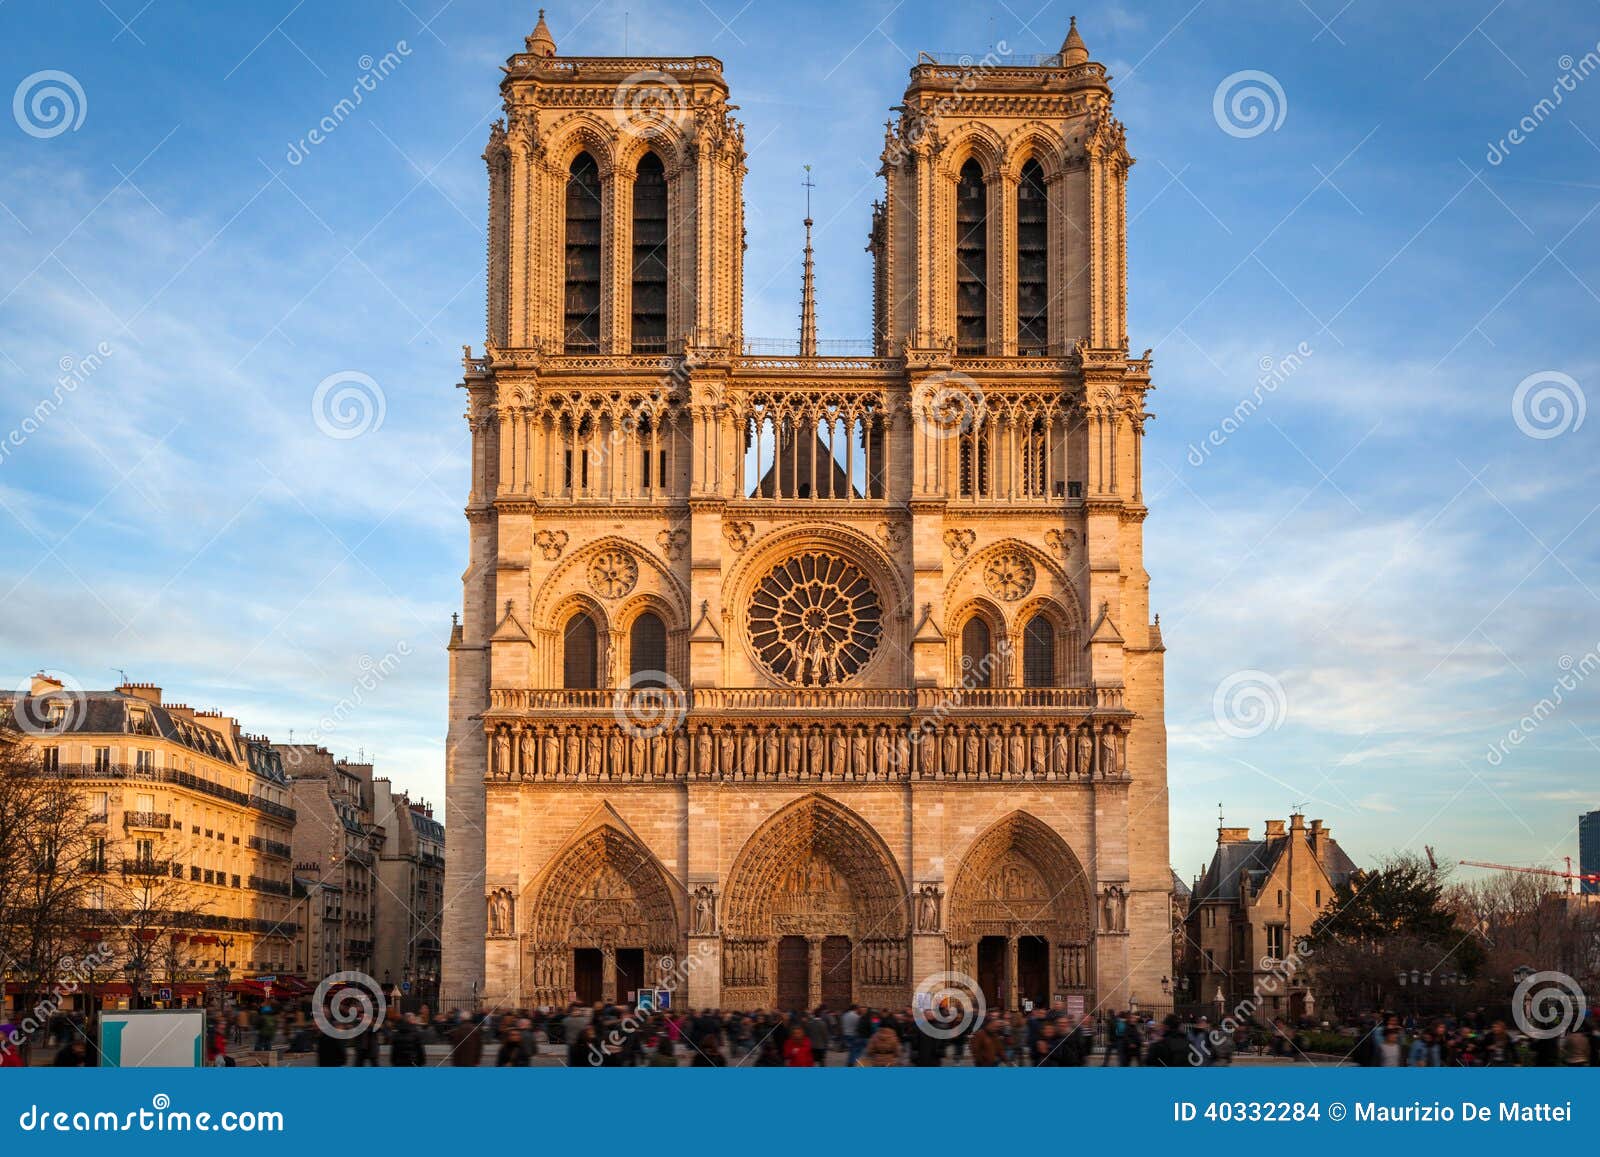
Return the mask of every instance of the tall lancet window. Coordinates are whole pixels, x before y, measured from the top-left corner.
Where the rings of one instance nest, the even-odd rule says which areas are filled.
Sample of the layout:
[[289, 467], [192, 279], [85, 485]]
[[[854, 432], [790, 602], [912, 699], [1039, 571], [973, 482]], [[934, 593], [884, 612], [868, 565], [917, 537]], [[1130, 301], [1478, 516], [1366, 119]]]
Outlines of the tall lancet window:
[[1048, 201], [1042, 167], [1033, 159], [1023, 166], [1017, 192], [1017, 261], [1016, 310], [1018, 329], [1018, 354], [1024, 356], [1044, 356], [1048, 351]]
[[566, 194], [566, 241], [565, 262], [564, 349], [567, 354], [599, 353], [601, 289], [601, 190], [598, 166], [590, 154], [584, 151], [571, 163]]
[[957, 189], [957, 206], [956, 335], [958, 352], [965, 355], [984, 355], [987, 351], [987, 216], [986, 189], [983, 172], [976, 160], [969, 160], [961, 169]]
[[647, 153], [639, 163], [633, 188], [633, 249], [631, 343], [635, 354], [665, 353], [667, 346], [668, 221], [666, 179], [662, 162], [654, 153]]
[[594, 620], [587, 614], [579, 612], [567, 621], [563, 634], [563, 687], [567, 689], [595, 689], [598, 685], [599, 658], [598, 633]]

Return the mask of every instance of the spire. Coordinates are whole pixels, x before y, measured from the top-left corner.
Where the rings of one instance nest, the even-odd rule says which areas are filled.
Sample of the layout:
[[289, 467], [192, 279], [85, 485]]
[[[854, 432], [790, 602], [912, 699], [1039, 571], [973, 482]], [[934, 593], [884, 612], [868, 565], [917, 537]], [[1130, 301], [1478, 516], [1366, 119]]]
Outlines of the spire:
[[803, 183], [807, 191], [807, 214], [804, 221], [805, 235], [800, 341], [799, 353], [801, 357], [817, 357], [817, 340], [814, 283], [814, 267], [811, 234], [813, 223], [810, 210], [810, 190], [815, 186], [810, 177], [811, 167], [808, 163], [805, 167], [806, 178]]
[[1084, 41], [1077, 29], [1075, 15], [1070, 22], [1069, 31], [1060, 51], [1062, 67], [1070, 67], [1084, 64], [1089, 61], [1089, 55]]
[[537, 23], [532, 34], [526, 38], [526, 50], [534, 56], [544, 58], [553, 57], [556, 53], [556, 46], [545, 19], [545, 10], [540, 8]]

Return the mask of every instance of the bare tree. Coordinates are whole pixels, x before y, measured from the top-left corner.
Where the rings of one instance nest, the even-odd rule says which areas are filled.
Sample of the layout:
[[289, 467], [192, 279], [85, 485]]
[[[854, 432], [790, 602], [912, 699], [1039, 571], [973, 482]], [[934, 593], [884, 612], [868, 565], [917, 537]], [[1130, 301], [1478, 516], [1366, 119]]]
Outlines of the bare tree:
[[77, 983], [69, 963], [98, 940], [92, 914], [102, 881], [89, 814], [69, 781], [46, 767], [39, 752], [14, 731], [0, 729], [0, 963], [22, 983], [22, 1007], [38, 1010], [45, 1020], [60, 1004], [62, 992]]

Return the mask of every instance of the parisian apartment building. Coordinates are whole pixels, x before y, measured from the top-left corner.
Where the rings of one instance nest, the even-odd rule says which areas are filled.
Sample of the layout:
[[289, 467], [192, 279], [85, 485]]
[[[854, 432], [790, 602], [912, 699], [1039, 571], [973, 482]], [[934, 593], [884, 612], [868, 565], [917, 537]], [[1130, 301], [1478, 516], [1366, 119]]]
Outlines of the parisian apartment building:
[[[81, 871], [87, 874], [85, 924], [112, 946], [154, 941], [154, 950], [103, 961], [90, 988], [73, 996], [70, 1011], [85, 1011], [89, 999], [105, 1007], [197, 1004], [213, 996], [219, 980], [241, 998], [295, 997], [339, 971], [363, 971], [423, 997], [436, 993], [440, 954], [439, 921], [443, 905], [444, 829], [428, 804], [414, 801], [366, 763], [342, 759], [317, 744], [276, 743], [219, 712], [167, 701], [158, 685], [126, 682], [110, 690], [85, 690], [39, 674], [24, 691], [0, 694], [0, 747], [23, 752], [32, 767], [66, 781], [83, 817]], [[169, 927], [127, 928], [129, 904], [172, 913]], [[7, 970], [4, 1010], [22, 998], [19, 978]]]

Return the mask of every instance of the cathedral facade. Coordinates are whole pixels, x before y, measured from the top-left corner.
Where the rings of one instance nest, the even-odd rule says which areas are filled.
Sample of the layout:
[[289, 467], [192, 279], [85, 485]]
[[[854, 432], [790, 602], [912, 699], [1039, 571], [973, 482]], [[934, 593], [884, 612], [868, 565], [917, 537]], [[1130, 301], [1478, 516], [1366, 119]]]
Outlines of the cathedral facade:
[[971, 985], [995, 1008], [1049, 1000], [1087, 1009], [1157, 1003], [1172, 965], [1162, 645], [1143, 564], [1141, 454], [1150, 360], [1129, 356], [1125, 322], [1125, 183], [1131, 163], [1106, 77], [1073, 27], [1059, 54], [947, 64], [925, 55], [917, 62], [881, 155], [884, 191], [868, 225], [875, 291], [870, 348], [851, 356], [818, 353], [807, 238], [800, 340], [777, 354], [746, 341], [741, 320], [745, 150], [720, 62], [713, 58], [601, 58], [561, 56], [543, 18], [501, 81], [505, 113], [488, 140], [488, 336], [483, 357], [466, 356], [463, 385], [473, 446], [463, 613], [451, 639], [447, 778], [451, 826], [442, 1001], [523, 1007], [618, 999], [666, 987], [680, 1008], [908, 1007], [920, 986]]

